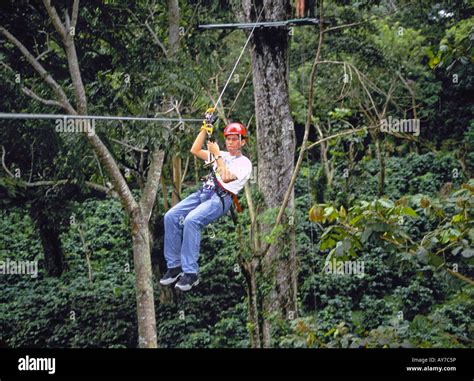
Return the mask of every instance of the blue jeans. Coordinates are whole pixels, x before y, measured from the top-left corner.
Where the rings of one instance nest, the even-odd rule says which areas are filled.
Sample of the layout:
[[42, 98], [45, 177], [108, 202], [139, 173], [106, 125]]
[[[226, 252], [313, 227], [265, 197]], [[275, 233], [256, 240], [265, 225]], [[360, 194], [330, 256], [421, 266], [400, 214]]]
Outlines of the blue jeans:
[[200, 229], [205, 226], [215, 221], [228, 212], [232, 203], [232, 197], [227, 195], [223, 198], [225, 207], [224, 208], [221, 199], [213, 190], [205, 189], [200, 189], [183, 200], [176, 205], [165, 214], [164, 221], [165, 236], [164, 241], [164, 253], [168, 269], [181, 266], [184, 273], [198, 273], [198, 262], [201, 234]]

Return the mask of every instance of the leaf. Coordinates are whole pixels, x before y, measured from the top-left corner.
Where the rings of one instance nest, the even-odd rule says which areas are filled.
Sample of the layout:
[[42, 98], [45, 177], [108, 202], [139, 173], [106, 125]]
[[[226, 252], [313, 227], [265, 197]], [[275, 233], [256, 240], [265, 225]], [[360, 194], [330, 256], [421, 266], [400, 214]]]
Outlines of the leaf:
[[331, 206], [327, 208], [324, 211], [324, 215], [325, 217], [329, 217], [333, 214], [335, 210], [334, 207]]
[[394, 201], [392, 201], [388, 199], [379, 199], [378, 202], [381, 205], [385, 208], [393, 208], [395, 206], [393, 202]]
[[461, 232], [457, 229], [451, 229], [449, 230], [450, 234], [450, 239], [454, 240], [460, 236], [461, 236]]
[[412, 208], [408, 207], [403, 207], [402, 209], [402, 213], [411, 217], [418, 217], [417, 213]]
[[424, 264], [428, 263], [429, 259], [428, 256], [428, 252], [424, 247], [420, 247], [416, 253], [417, 258], [421, 261], [420, 262], [424, 263]]
[[444, 262], [441, 258], [436, 255], [432, 253], [428, 254], [428, 263], [433, 266], [437, 267], [441, 266]]
[[372, 226], [373, 231], [378, 232], [386, 232], [391, 230], [391, 226], [388, 224], [384, 222], [379, 222], [381, 223], [377, 223]]
[[372, 233], [372, 229], [370, 228], [366, 228], [362, 234], [361, 238], [361, 242], [364, 243], [366, 242]]
[[346, 250], [346, 252], [350, 250], [352, 245], [351, 244], [350, 238], [348, 237], [346, 237], [342, 242], [342, 246], [344, 250], [345, 252]]
[[342, 243], [343, 242], [338, 242], [335, 249], [335, 255], [336, 257], [340, 257], [343, 256], [345, 251], [343, 246]]
[[320, 223], [324, 221], [324, 209], [320, 206], [316, 205], [312, 207], [309, 212], [309, 218], [311, 222], [318, 222]]
[[355, 225], [358, 221], [364, 217], [361, 213], [360, 215], [359, 215], [355, 217], [351, 220], [350, 220], [349, 224], [351, 225]]
[[466, 249], [462, 251], [461, 255], [466, 258], [472, 258], [470, 257], [474, 256], [474, 249]]
[[347, 216], [347, 212], [345, 208], [341, 205], [339, 212], [339, 214], [341, 217], [341, 218], [345, 219]]
[[447, 45], [443, 44], [439, 46], [439, 50], [442, 52], [444, 52], [448, 51], [449, 47]]
[[336, 241], [331, 238], [326, 238], [328, 239], [323, 240], [320, 246], [320, 251], [326, 250], [326, 249], [334, 247], [336, 243]]
[[421, 209], [422, 208], [426, 208], [430, 205], [430, 201], [428, 199], [424, 198], [422, 198], [420, 202]]
[[434, 69], [440, 62], [440, 58], [437, 56], [433, 56], [435, 57], [430, 58], [428, 64], [431, 69]]

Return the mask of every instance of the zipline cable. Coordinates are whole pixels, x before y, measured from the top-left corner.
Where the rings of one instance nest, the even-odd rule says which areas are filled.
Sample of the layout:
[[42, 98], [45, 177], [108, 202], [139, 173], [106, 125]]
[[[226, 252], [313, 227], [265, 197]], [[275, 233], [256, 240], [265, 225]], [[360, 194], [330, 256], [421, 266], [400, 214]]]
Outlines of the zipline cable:
[[113, 116], [106, 116], [84, 115], [60, 114], [38, 114], [16, 113], [0, 113], [0, 119], [61, 119], [65, 120], [69, 119], [108, 120], [117, 120], [140, 121], [156, 121], [169, 122], [173, 121], [180, 122], [201, 122], [201, 119], [172, 118], [144, 117], [139, 117], [127, 116], [123, 117]]

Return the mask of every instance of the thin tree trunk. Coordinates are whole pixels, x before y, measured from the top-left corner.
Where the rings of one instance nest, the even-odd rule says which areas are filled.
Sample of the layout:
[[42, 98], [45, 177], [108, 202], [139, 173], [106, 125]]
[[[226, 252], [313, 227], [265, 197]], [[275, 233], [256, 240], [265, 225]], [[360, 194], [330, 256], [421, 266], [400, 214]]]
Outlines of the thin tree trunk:
[[163, 204], [164, 212], [166, 213], [169, 209], [167, 194], [167, 188], [163, 174], [160, 179], [161, 186], [163, 198]]
[[132, 213], [132, 237], [135, 277], [138, 321], [139, 339], [139, 347], [146, 348], [157, 348], [156, 325], [154, 303], [150, 249], [150, 242], [148, 222], [143, 216], [141, 210], [137, 207]]
[[182, 181], [181, 162], [181, 158], [179, 157], [173, 157], [172, 160], [172, 185], [173, 183], [172, 196], [171, 205], [174, 206], [181, 201], [181, 192], [182, 186], [181, 179]]
[[44, 211], [44, 203], [37, 204], [33, 203], [30, 213], [38, 230], [43, 250], [45, 261], [45, 267], [49, 276], [56, 277], [60, 276], [64, 270], [64, 254], [59, 236], [60, 232], [58, 228], [59, 224], [55, 221], [47, 214]]
[[385, 160], [384, 153], [382, 150], [380, 141], [376, 135], [376, 133], [373, 133], [374, 137], [376, 150], [376, 155], [379, 162], [380, 168], [379, 174], [378, 179], [379, 177], [378, 192], [378, 196], [381, 197], [385, 194]]
[[[155, 151], [151, 161], [147, 184], [144, 189], [140, 206], [135, 200], [128, 186], [113, 157], [101, 139], [94, 133], [88, 133], [87, 138], [100, 160], [108, 174], [126, 211], [130, 217], [134, 258], [139, 338], [139, 347], [153, 348], [157, 346], [156, 335], [156, 326], [154, 304], [148, 223], [159, 183], [159, 177], [161, 173], [161, 166], [158, 162], [159, 151]], [[76, 101], [76, 112], [81, 115], [87, 114], [87, 99], [79, 67], [79, 63], [74, 43], [74, 33], [71, 32], [71, 28], [75, 28], [77, 22], [79, 2], [75, 0], [73, 6], [72, 23], [67, 12], [64, 25], [50, 0], [42, 0], [55, 28], [62, 39], [65, 49]], [[88, 125], [90, 132], [90, 121]]]
[[248, 312], [250, 343], [252, 348], [262, 348], [262, 342], [261, 333], [262, 329], [259, 311], [259, 304], [258, 291], [256, 277], [257, 260], [255, 259], [250, 262], [241, 263], [241, 268], [247, 284]]

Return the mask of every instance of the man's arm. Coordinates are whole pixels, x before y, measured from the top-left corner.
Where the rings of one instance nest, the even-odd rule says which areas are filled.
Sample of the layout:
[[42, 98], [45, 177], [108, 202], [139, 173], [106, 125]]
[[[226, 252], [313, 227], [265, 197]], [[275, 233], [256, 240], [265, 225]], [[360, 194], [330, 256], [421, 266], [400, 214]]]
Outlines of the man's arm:
[[206, 131], [205, 130], [201, 130], [195, 140], [190, 151], [193, 155], [205, 161], [209, 159], [209, 151], [205, 150], [202, 149], [206, 135]]
[[237, 179], [237, 176], [233, 173], [226, 167], [222, 158], [223, 157], [219, 157], [216, 161], [217, 165], [217, 171], [220, 175], [224, 183], [227, 183], [233, 181]]
[[207, 144], [210, 154], [211, 152], [216, 159], [217, 172], [220, 176], [221, 180], [226, 183], [236, 180], [237, 176], [228, 169], [225, 164], [223, 159], [222, 159], [220, 150], [218, 144], [215, 142], [208, 142]]

